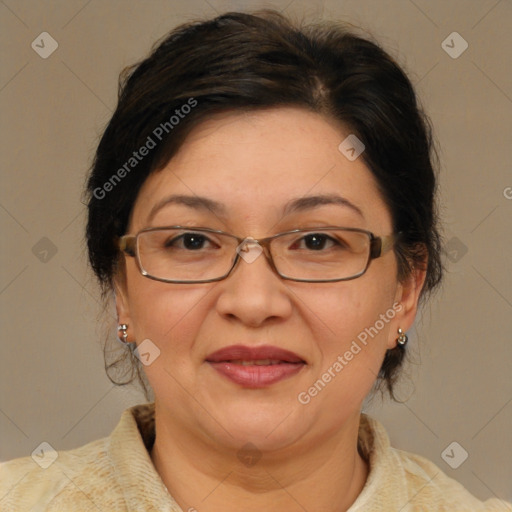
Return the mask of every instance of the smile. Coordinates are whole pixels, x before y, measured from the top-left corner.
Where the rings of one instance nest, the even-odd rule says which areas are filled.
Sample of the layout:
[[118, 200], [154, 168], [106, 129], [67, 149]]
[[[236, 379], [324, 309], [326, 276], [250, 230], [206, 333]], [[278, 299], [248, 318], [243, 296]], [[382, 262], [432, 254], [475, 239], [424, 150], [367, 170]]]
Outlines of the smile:
[[250, 388], [261, 388], [266, 387], [293, 376], [306, 366], [306, 362], [295, 353], [272, 346], [254, 347], [238, 345], [221, 349], [209, 355], [205, 361], [224, 377], [243, 387]]

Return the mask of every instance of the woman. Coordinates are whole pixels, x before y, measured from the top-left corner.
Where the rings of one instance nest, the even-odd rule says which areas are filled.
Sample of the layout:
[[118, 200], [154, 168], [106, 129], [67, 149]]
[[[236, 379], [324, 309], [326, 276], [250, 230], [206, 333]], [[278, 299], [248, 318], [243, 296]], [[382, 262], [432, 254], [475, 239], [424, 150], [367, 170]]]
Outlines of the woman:
[[432, 144], [428, 122], [419, 108], [409, 80], [389, 56], [376, 45], [335, 24], [297, 28], [273, 11], [253, 15], [230, 13], [210, 21], [179, 26], [144, 61], [131, 70], [121, 88], [118, 106], [102, 137], [88, 183], [89, 213], [87, 236], [90, 261], [107, 297], [113, 291], [119, 320], [118, 335], [143, 385], [149, 384], [156, 401], [126, 410], [112, 436], [60, 454], [46, 470], [34, 465], [30, 457], [2, 465], [3, 510], [43, 510], [274, 511], [512, 510], [499, 499], [482, 503], [424, 458], [393, 449], [381, 424], [360, 412], [365, 397], [382, 385], [391, 393], [406, 351], [407, 337], [419, 304], [441, 282], [440, 240], [437, 228]]

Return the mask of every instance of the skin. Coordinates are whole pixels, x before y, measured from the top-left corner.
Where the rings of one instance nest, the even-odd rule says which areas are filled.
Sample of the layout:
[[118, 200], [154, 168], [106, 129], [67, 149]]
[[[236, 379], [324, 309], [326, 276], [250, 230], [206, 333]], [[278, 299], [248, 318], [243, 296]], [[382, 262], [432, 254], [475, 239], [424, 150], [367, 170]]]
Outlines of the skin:
[[[395, 348], [398, 328], [407, 331], [413, 323], [425, 272], [417, 270], [406, 282], [398, 283], [395, 254], [391, 251], [372, 262], [364, 275], [354, 280], [331, 283], [302, 283], [284, 280], [272, 271], [263, 254], [250, 264], [241, 260], [231, 275], [221, 282], [197, 284], [167, 284], [142, 277], [134, 258], [128, 257], [116, 280], [117, 306], [120, 323], [128, 324], [128, 341], [151, 340], [162, 352], [145, 370], [155, 394], [156, 441], [150, 456], [164, 483], [183, 510], [211, 511], [286, 511], [321, 510], [328, 512], [347, 510], [362, 490], [368, 474], [368, 466], [356, 450], [361, 404], [371, 389], [387, 349]], [[127, 232], [134, 234], [145, 227], [183, 224], [207, 226], [245, 237], [261, 238], [295, 228], [333, 225], [363, 228], [381, 236], [392, 233], [391, 215], [377, 188], [373, 176], [360, 157], [351, 163], [337, 148], [349, 132], [321, 115], [294, 108], [279, 108], [248, 113], [230, 113], [212, 118], [197, 127], [167, 166], [147, 179], [136, 200]], [[214, 371], [204, 359], [214, 351], [233, 344], [272, 345], [293, 351], [308, 363], [298, 374], [263, 389], [245, 389]], [[393, 303], [401, 303], [402, 309], [306, 406], [298, 402], [298, 394], [307, 390], [350, 346], [365, 327], [373, 326], [380, 315], [393, 308]], [[204, 196], [225, 204], [226, 218], [173, 203], [163, 208], [149, 221], [150, 209], [171, 193]], [[283, 217], [282, 208], [290, 200], [309, 195], [338, 193], [360, 208], [362, 216], [346, 206], [325, 205]], [[236, 455], [250, 441], [262, 456], [255, 465], [245, 466]]]

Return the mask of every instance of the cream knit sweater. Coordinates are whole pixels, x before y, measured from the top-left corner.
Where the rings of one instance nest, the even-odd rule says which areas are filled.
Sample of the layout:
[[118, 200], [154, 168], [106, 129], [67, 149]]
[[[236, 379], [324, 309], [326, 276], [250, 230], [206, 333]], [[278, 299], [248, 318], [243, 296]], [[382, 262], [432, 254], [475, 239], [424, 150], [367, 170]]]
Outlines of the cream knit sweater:
[[[136, 511], [183, 512], [168, 492], [153, 465], [149, 453], [155, 439], [154, 404], [142, 404], [126, 410], [110, 436], [71, 450], [58, 452], [58, 458], [44, 470], [30, 457], [24, 457], [0, 464], [0, 512], [37, 512], [42, 511], [77, 512], [94, 511], [107, 512]], [[478, 512], [501, 512], [512, 511], [512, 505], [495, 498], [484, 503], [476, 499], [457, 482], [449, 478], [435, 465], [422, 457], [392, 448], [383, 426], [375, 420], [363, 414], [361, 420], [359, 445], [370, 466], [369, 476], [363, 490], [349, 512], [410, 512], [415, 511]]]

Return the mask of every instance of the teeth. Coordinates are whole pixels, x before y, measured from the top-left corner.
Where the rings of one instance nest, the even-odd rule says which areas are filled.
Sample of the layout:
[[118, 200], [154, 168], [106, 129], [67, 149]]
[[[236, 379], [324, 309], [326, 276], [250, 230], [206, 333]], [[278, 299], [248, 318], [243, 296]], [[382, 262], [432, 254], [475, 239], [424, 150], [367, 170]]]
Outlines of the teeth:
[[234, 364], [238, 364], [243, 366], [262, 365], [260, 366], [267, 365], [271, 365], [280, 364], [281, 362], [280, 360], [262, 359], [258, 360], [235, 360], [229, 361]]

